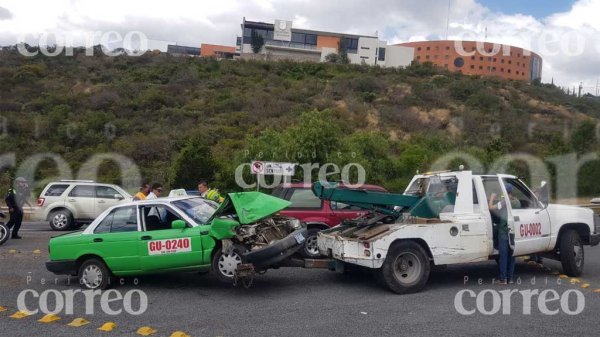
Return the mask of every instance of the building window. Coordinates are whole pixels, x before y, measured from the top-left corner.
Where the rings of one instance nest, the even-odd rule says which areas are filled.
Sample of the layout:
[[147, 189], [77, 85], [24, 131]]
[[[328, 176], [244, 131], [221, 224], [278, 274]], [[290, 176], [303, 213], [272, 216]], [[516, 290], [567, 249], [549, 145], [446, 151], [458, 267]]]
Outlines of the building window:
[[483, 70], [483, 66], [479, 66], [479, 70]]
[[454, 60], [454, 66], [458, 68], [462, 68], [463, 67], [465, 63], [463, 58], [461, 57], [459, 57]]
[[475, 56], [471, 56], [471, 60], [475, 60]]
[[306, 44], [309, 45], [317, 45], [317, 35], [315, 34], [306, 34]]
[[439, 51], [439, 46], [436, 46], [435, 49], [437, 51]]
[[358, 49], [358, 39], [356, 38], [342, 38], [341, 41], [341, 46], [349, 53], [357, 53]]
[[504, 68], [501, 68], [500, 71], [503, 72], [504, 72]]
[[495, 58], [493, 58], [493, 62], [497, 62], [497, 59]]
[[501, 63], [505, 63], [505, 60], [503, 59], [501, 59]]
[[509, 69], [506, 71], [510, 74], [511, 73], [511, 69]]
[[423, 48], [419, 47], [417, 49], [418, 51], [422, 51], [420, 50]]
[[430, 47], [426, 47], [426, 50], [429, 51], [430, 51]]
[[471, 64], [470, 69], [475, 69], [475, 67], [476, 66], [472, 65]]
[[426, 55], [426, 60], [429, 60], [430, 59], [430, 55]]
[[484, 57], [480, 57], [480, 61], [484, 61]]
[[417, 60], [420, 60], [421, 58], [421, 56], [417, 56]]
[[512, 64], [512, 61], [510, 60], [509, 59], [508, 64]]
[[496, 67], [492, 67], [492, 72], [495, 72], [496, 71]]
[[516, 55], [518, 56], [516, 57], [519, 57], [520, 59], [521, 55], [520, 53]]
[[386, 49], [384, 48], [379, 48], [378, 51], [378, 61], [385, 61], [386, 51]]
[[448, 46], [447, 45], [445, 49], [447, 50], [450, 50], [450, 47]]

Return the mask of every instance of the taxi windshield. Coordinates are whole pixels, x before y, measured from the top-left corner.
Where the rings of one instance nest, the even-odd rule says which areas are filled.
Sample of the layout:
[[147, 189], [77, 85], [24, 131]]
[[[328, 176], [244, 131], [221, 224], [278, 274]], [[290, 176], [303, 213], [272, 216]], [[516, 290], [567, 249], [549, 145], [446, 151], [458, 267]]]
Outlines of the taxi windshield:
[[175, 201], [174, 200], [173, 205], [182, 211], [188, 216], [192, 219], [199, 225], [206, 224], [218, 207], [218, 204], [201, 198], [192, 198], [188, 199]]

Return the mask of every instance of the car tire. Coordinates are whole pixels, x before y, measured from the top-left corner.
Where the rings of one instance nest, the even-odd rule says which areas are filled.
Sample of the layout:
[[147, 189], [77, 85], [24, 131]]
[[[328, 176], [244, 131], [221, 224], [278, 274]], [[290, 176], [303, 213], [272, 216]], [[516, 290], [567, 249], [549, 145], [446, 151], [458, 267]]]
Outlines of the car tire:
[[49, 217], [49, 224], [52, 229], [56, 231], [65, 231], [71, 229], [74, 223], [73, 216], [70, 211], [63, 209], [61, 210], [53, 211]]
[[110, 271], [103, 261], [99, 259], [95, 258], [91, 258], [86, 260], [79, 266], [78, 271], [78, 279], [81, 287], [85, 289], [92, 290], [104, 290], [110, 285], [112, 276]]
[[322, 257], [318, 249], [317, 242], [318, 233], [320, 232], [320, 229], [315, 228], [307, 230], [305, 241], [301, 251], [301, 255], [306, 258], [310, 258], [312, 259]]
[[225, 254], [222, 247], [217, 250], [213, 257], [212, 262], [212, 270], [218, 280], [223, 283], [230, 284], [234, 283], [234, 277], [235, 271], [238, 265], [244, 262], [244, 255], [247, 251], [247, 249], [240, 245], [233, 245], [229, 253]]
[[561, 235], [560, 248], [560, 253], [561, 263], [565, 274], [571, 277], [577, 277], [582, 276], [584, 264], [584, 252], [583, 243], [578, 232], [574, 230], [568, 230]]
[[9, 238], [10, 236], [10, 230], [4, 223], [0, 223], [0, 245], [4, 244]]
[[403, 241], [392, 245], [382, 266], [377, 272], [377, 279], [392, 291], [398, 294], [405, 294], [418, 292], [423, 289], [428, 280], [430, 272], [430, 264], [427, 253], [420, 245], [413, 241]]

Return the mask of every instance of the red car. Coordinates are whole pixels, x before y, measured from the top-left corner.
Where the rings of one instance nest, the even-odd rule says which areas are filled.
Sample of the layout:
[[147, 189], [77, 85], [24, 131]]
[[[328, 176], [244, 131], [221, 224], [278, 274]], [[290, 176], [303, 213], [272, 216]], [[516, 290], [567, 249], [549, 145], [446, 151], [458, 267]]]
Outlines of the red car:
[[[366, 210], [338, 202], [332, 202], [328, 200], [323, 201], [314, 195], [311, 189], [311, 184], [299, 183], [288, 183], [280, 186], [274, 189], [272, 195], [289, 201], [293, 204], [279, 213], [286, 216], [294, 217], [306, 223], [308, 230], [305, 245], [302, 252], [305, 257], [314, 258], [320, 256], [317, 245], [317, 233], [322, 230], [336, 226], [344, 220], [353, 219], [366, 214]], [[382, 192], [388, 192], [384, 187], [373, 185], [364, 185], [359, 189]]]

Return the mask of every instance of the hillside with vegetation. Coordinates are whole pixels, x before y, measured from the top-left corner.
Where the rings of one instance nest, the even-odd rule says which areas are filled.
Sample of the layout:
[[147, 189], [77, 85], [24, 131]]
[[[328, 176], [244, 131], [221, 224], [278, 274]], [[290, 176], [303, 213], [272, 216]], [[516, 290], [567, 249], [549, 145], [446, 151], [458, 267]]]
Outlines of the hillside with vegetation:
[[[82, 49], [73, 56], [45, 57], [23, 57], [15, 50], [0, 51], [0, 116], [5, 117], [7, 133], [0, 141], [0, 155], [15, 151], [18, 164], [33, 153], [50, 152], [61, 156], [76, 170], [94, 153], [116, 152], [133, 159], [140, 168], [145, 179], [163, 182], [169, 187], [193, 187], [199, 178], [211, 179], [223, 191], [239, 190], [234, 181], [234, 171], [239, 164], [255, 159], [282, 161], [344, 164], [356, 161], [365, 167], [368, 181], [396, 190], [402, 189], [416, 170], [427, 170], [436, 158], [451, 151], [461, 151], [471, 154], [488, 166], [501, 155], [509, 153], [527, 153], [543, 158], [559, 154], [597, 152], [600, 148], [595, 134], [600, 112], [600, 102], [592, 98], [568, 96], [555, 86], [466, 76], [450, 73], [427, 64], [395, 69], [341, 64], [245, 61], [217, 61], [212, 59], [184, 58], [148, 53], [140, 57], [85, 56]], [[586, 164], [581, 172], [580, 195], [599, 194], [600, 186], [589, 183], [600, 179], [600, 162]], [[100, 181], [121, 183], [115, 164], [105, 163], [100, 171]], [[50, 164], [39, 167], [38, 178], [48, 178], [57, 171]], [[14, 169], [3, 171], [1, 185], [5, 187]], [[525, 175], [523, 166], [515, 163], [512, 171]]]

